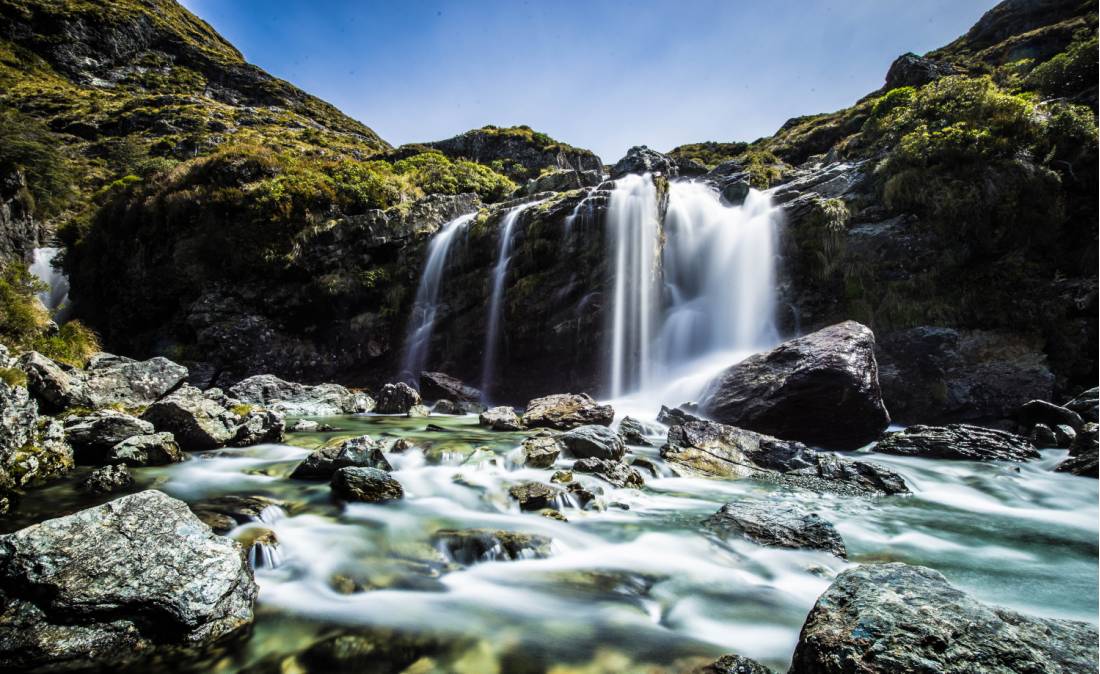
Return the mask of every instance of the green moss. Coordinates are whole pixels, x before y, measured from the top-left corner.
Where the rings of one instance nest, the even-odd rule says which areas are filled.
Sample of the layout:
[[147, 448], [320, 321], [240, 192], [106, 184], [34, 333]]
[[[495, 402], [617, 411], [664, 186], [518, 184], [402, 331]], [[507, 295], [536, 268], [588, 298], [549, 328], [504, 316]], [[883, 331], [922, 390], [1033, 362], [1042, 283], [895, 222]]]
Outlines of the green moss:
[[748, 149], [748, 143], [742, 142], [717, 142], [710, 141], [699, 143], [680, 145], [669, 152], [668, 156], [679, 161], [688, 160], [694, 161], [708, 168], [713, 168], [722, 163], [735, 159]]
[[246, 416], [251, 413], [254, 409], [253, 405], [242, 403], [238, 403], [240, 404], [233, 405], [230, 409], [231, 412], [236, 415], [242, 417]]
[[21, 386], [25, 388], [27, 380], [26, 375], [22, 370], [17, 368], [0, 368], [0, 381], [11, 387]]

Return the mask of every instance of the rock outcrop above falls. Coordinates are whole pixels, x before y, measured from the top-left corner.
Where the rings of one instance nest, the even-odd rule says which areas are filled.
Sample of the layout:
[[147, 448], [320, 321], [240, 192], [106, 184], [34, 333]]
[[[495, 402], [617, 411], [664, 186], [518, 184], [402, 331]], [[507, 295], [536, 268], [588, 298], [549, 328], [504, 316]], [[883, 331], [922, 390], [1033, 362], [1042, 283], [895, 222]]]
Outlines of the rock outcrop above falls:
[[883, 403], [874, 351], [874, 336], [870, 329], [856, 322], [848, 321], [784, 343], [771, 351], [749, 357], [720, 374], [708, 386], [699, 408], [718, 421], [783, 438], [828, 448], [853, 449], [875, 440], [888, 425], [890, 418]]
[[923, 567], [894, 563], [861, 566], [841, 573], [813, 608], [803, 626], [789, 674], [892, 674], [896, 672], [987, 672], [991, 674], [1016, 674], [1020, 672], [1059, 672], [1085, 674], [1096, 670], [1098, 634], [1094, 626], [1072, 621], [1035, 618], [981, 603], [950, 585], [939, 572]]

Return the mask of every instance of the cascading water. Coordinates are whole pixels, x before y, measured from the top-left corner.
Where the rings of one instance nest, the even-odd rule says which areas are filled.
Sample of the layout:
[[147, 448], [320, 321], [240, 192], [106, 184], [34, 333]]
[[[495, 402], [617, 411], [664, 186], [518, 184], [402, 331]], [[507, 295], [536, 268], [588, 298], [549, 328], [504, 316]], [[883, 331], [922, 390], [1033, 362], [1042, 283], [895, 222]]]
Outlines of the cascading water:
[[430, 242], [409, 321], [400, 374], [402, 379], [414, 384], [427, 364], [439, 303], [439, 291], [450, 251], [455, 238], [477, 214], [471, 213], [459, 217], [443, 225]]
[[610, 200], [607, 216], [612, 274], [610, 281], [612, 304], [609, 316], [609, 393], [614, 398], [650, 388], [659, 381], [665, 388], [672, 382], [684, 382], [675, 395], [691, 397], [711, 372], [779, 341], [775, 326], [775, 241], [780, 212], [766, 194], [753, 190], [741, 206], [725, 206], [713, 186], [699, 182], [671, 182], [668, 207], [662, 224], [659, 219], [656, 187], [649, 176], [626, 176], [618, 180]]
[[54, 266], [54, 261], [61, 249], [56, 247], [42, 247], [34, 250], [34, 257], [30, 269], [31, 273], [47, 286], [47, 290], [39, 294], [39, 299], [56, 322], [62, 320], [67, 309], [69, 286], [68, 277]]
[[504, 293], [504, 286], [511, 255], [512, 231], [524, 212], [543, 202], [537, 201], [516, 206], [507, 212], [502, 221], [500, 231], [500, 242], [496, 264], [493, 269], [493, 281], [491, 293], [482, 365], [481, 390], [483, 401], [488, 403], [490, 389], [495, 372], [498, 343], [500, 339], [502, 304]]

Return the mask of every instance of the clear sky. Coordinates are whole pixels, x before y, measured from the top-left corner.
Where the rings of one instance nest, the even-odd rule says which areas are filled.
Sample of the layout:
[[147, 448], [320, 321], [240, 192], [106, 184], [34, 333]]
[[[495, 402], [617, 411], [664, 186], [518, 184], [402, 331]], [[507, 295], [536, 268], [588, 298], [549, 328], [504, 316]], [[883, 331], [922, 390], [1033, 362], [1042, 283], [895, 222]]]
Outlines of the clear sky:
[[403, 0], [184, 0], [183, 4], [211, 24], [254, 64], [332, 103], [369, 126], [394, 145], [445, 138], [479, 126], [526, 124], [567, 143], [592, 149], [611, 164], [631, 146], [642, 144], [661, 150], [700, 140], [750, 140], [773, 133], [789, 117], [840, 109], [880, 86], [891, 61], [906, 51], [922, 53], [948, 43], [969, 28], [995, 0], [559, 0]]

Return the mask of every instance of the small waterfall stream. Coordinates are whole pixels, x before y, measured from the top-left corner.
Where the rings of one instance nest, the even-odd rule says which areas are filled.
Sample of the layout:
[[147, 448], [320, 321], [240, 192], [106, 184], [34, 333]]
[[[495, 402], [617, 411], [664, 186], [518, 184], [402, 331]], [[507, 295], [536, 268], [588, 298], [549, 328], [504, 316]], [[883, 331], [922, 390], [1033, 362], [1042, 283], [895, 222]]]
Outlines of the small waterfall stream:
[[483, 401], [490, 402], [489, 393], [496, 370], [496, 360], [502, 326], [502, 303], [504, 296], [504, 288], [511, 255], [512, 231], [522, 215], [525, 211], [542, 203], [542, 200], [519, 205], [508, 211], [500, 224], [500, 241], [496, 263], [493, 269], [492, 284], [483, 355], [481, 381], [480, 385]]
[[460, 216], [444, 224], [429, 243], [426, 258], [409, 320], [400, 372], [401, 379], [415, 385], [427, 363], [438, 309], [441, 282], [446, 270], [449, 253], [457, 235], [476, 217], [476, 212]]
[[69, 287], [69, 282], [67, 276], [54, 266], [54, 261], [61, 249], [57, 247], [42, 247], [34, 250], [34, 257], [29, 269], [32, 274], [47, 285], [47, 290], [39, 294], [39, 298], [53, 319], [59, 323], [63, 321], [67, 312], [67, 306]]

